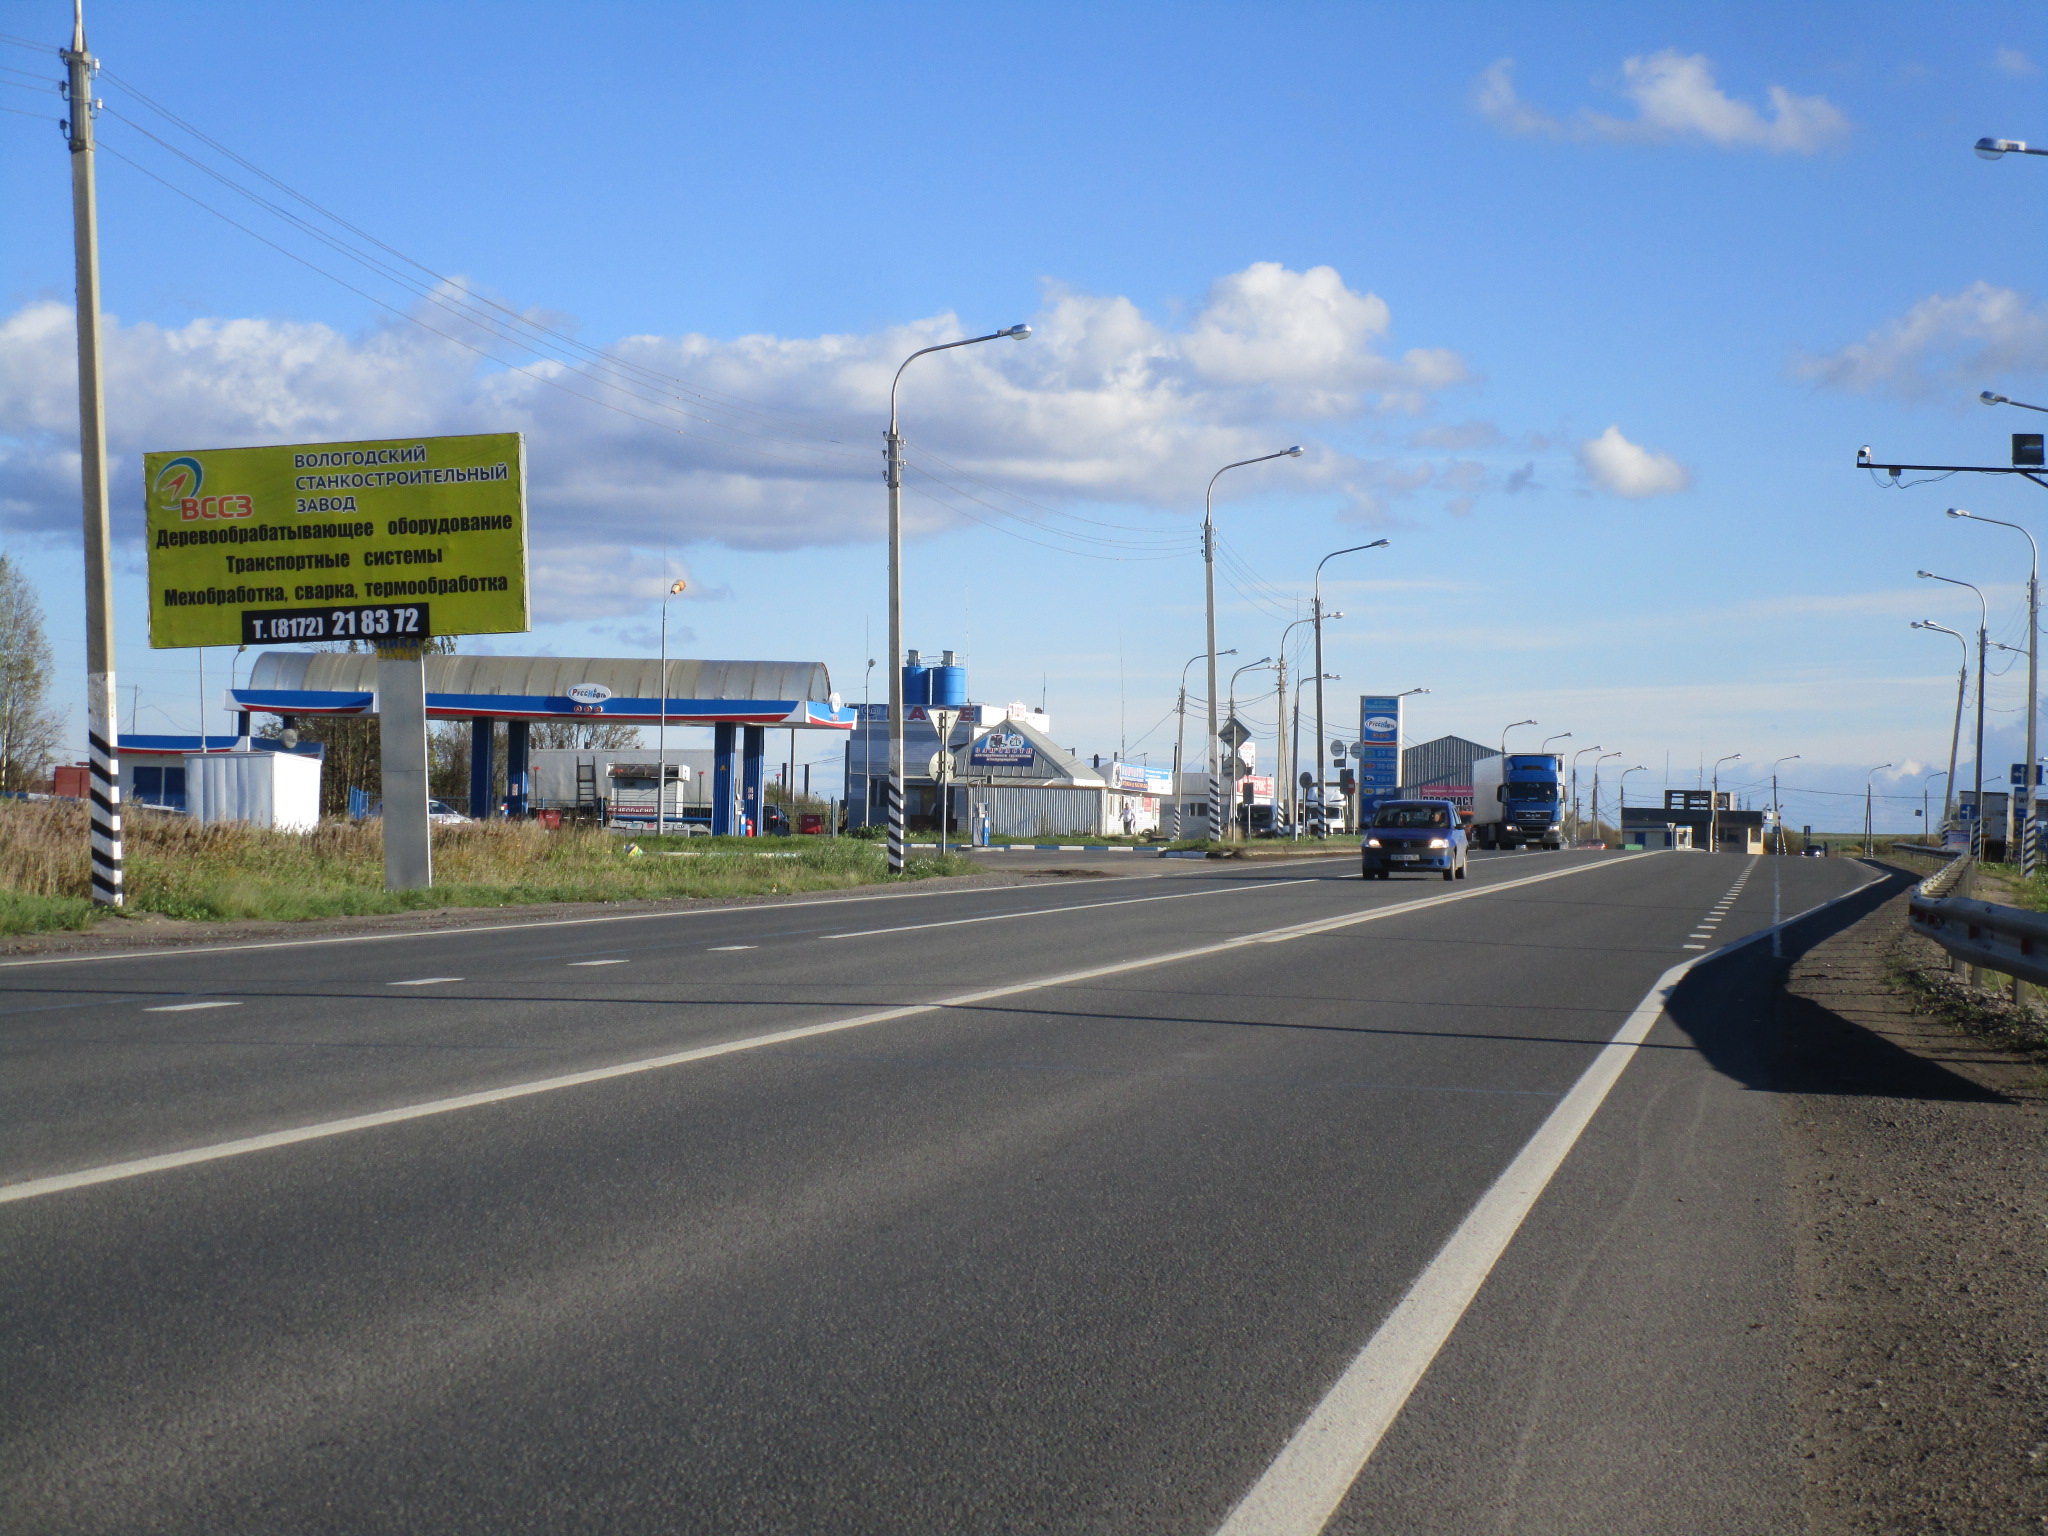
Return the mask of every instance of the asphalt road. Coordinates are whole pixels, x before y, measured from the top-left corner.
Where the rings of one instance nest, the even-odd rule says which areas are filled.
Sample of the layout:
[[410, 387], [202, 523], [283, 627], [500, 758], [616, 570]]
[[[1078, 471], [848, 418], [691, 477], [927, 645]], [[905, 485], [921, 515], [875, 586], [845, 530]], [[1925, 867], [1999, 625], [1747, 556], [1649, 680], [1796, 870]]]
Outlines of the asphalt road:
[[[1358, 881], [1353, 853], [1271, 864], [1130, 860], [1105, 878], [990, 889], [893, 891], [719, 910], [0, 965], [0, 1256], [9, 1320], [0, 1342], [0, 1530], [30, 1532], [1210, 1531], [1232, 1515], [1529, 1141], [1668, 969], [1871, 879], [1854, 862], [1576, 853], [1475, 856], [1470, 881]], [[1783, 1401], [1784, 1233], [1775, 1222], [1767, 1047], [1754, 1025], [1774, 964], [1762, 943], [1699, 966], [1640, 1046], [1333, 1511], [1332, 1531], [1780, 1531], [1797, 1496]], [[1794, 928], [1792, 942], [1852, 917], [1872, 891]]]

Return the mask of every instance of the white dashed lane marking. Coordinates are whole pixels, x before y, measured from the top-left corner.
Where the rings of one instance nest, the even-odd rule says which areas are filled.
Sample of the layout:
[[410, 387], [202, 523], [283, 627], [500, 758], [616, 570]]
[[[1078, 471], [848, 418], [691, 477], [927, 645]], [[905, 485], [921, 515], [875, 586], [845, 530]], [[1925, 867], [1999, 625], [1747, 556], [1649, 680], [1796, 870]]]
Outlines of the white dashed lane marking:
[[229, 1000], [211, 1000], [164, 1005], [156, 1005], [145, 1008], [144, 1011], [161, 1012], [192, 1011], [197, 1010], [241, 1006], [241, 1002]]
[[465, 978], [442, 976], [397, 981], [386, 983], [392, 986], [422, 986], [461, 982]]

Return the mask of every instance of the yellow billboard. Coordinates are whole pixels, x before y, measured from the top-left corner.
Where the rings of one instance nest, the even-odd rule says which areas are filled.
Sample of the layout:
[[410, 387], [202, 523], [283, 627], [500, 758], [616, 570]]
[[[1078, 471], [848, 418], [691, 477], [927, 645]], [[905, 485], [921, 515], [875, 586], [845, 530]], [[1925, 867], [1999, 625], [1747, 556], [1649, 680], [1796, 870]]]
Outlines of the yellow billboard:
[[527, 573], [524, 448], [520, 433], [153, 453], [145, 454], [146, 522], [150, 599], [150, 644], [156, 648], [358, 640], [390, 645], [441, 635], [514, 632], [530, 629]]

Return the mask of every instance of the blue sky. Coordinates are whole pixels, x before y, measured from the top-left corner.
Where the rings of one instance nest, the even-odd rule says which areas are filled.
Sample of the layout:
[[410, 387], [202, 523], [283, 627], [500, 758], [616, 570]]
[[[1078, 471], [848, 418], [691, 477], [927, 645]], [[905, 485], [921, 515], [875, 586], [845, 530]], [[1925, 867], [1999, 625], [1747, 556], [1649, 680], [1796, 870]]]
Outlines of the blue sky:
[[[1989, 585], [1998, 638], [2022, 640], [2023, 541], [1941, 518], [1951, 504], [2040, 526], [2037, 488], [1983, 477], [1890, 491], [1848, 467], [1860, 443], [1911, 461], [2000, 463], [2025, 414], [1975, 405], [1978, 388], [2048, 396], [2048, 315], [2040, 301], [2048, 160], [1973, 158], [1979, 134], [2047, 138], [2048, 20], [2018, 6], [1217, 6], [154, 6], [105, 0], [87, 14], [104, 81], [102, 197], [124, 685], [141, 685], [142, 729], [194, 725], [196, 658], [145, 648], [137, 454], [148, 449], [514, 428], [530, 433], [538, 628], [471, 647], [595, 655], [652, 653], [658, 592], [675, 569], [693, 584], [673, 616], [698, 656], [823, 658], [850, 697], [884, 634], [879, 447], [888, 371], [914, 345], [1029, 319], [1036, 337], [920, 362], [904, 386], [913, 463], [907, 639], [966, 651], [976, 698], [1045, 698], [1063, 742], [1165, 760], [1180, 664], [1201, 649], [1200, 487], [1217, 464], [1299, 440], [1307, 454], [1225, 479], [1222, 645], [1271, 653], [1324, 552], [1384, 536], [1392, 547], [1330, 565], [1332, 699], [1424, 686], [1410, 734], [1491, 736], [1524, 716], [1647, 765], [1630, 794], [1691, 781], [1699, 758], [1800, 756], [1793, 821], [1848, 826], [1868, 768], [1889, 760], [1894, 825], [1947, 754], [1954, 644], [1906, 629], [1915, 616], [1968, 627], [1963, 601], [1913, 578], [1921, 565]], [[62, 655], [79, 644], [67, 162], [54, 125], [53, 57], [1, 44], [0, 159], [10, 213], [0, 240], [0, 540], [38, 576]], [[152, 113], [135, 91], [456, 286], [431, 301], [308, 240], [121, 119], [254, 188], [250, 174]], [[675, 379], [693, 392], [652, 404], [471, 328], [450, 310], [476, 294]], [[1989, 690], [1996, 765], [2017, 755], [2024, 668]], [[59, 42], [69, 7], [8, 0], [0, 33]], [[221, 221], [114, 151], [364, 291], [356, 293]]]

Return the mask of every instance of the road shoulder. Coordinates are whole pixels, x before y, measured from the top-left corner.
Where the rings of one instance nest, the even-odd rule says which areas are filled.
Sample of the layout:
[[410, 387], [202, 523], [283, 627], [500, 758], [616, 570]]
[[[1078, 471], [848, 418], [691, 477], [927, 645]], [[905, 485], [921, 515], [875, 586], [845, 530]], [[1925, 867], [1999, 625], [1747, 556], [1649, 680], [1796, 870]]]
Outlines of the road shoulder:
[[2041, 1066], [1930, 1017], [1887, 978], [1887, 966], [1902, 955], [1924, 962], [1939, 951], [1906, 931], [1904, 893], [1793, 962], [1780, 1001], [1787, 1085], [1779, 1106], [1797, 1301], [1791, 1380], [1810, 1532], [2032, 1531], [2048, 1523], [2048, 1356], [2040, 1327], [2048, 1309], [2048, 1096]]

